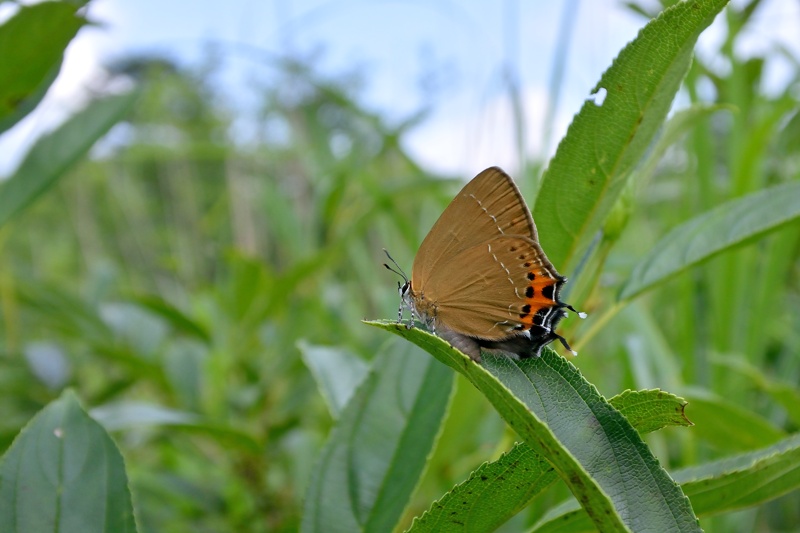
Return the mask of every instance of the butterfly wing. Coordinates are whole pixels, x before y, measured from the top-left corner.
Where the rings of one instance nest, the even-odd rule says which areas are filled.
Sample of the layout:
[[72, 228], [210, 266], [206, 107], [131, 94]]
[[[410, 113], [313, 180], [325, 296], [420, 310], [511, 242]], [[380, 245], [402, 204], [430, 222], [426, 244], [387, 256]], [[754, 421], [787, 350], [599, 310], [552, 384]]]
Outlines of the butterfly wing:
[[546, 336], [551, 340], [550, 334], [563, 316], [563, 304], [559, 299], [560, 288], [566, 280], [556, 272], [536, 241], [524, 236], [507, 236], [503, 235], [463, 250], [437, 267], [427, 284], [428, 290], [420, 294], [433, 305], [435, 311], [434, 322], [462, 334], [479, 339], [492, 341], [506, 339], [517, 335]]
[[457, 254], [492, 238], [504, 235], [521, 235], [538, 242], [536, 228], [528, 208], [517, 186], [507, 174], [498, 167], [490, 167], [479, 174], [468, 183], [447, 207], [423, 241], [415, 258], [412, 270], [412, 284], [416, 290], [424, 290], [426, 282], [437, 272], [446, 274], [452, 265], [452, 260]]

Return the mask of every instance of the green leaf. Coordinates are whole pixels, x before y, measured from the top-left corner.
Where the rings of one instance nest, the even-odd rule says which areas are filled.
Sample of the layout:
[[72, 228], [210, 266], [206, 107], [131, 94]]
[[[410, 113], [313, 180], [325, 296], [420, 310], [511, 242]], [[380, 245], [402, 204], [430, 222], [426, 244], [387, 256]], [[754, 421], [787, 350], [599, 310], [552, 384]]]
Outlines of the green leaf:
[[77, 32], [87, 22], [81, 17], [75, 15], [78, 6], [65, 2], [43, 2], [35, 5], [20, 7], [19, 11], [0, 27], [0, 50], [4, 51], [0, 65], [0, 121], [12, 114], [30, 97], [41, 90], [43, 85], [49, 84], [56, 77], [52, 74], [59, 69], [64, 51]]
[[422, 516], [415, 519], [408, 533], [448, 533], [455, 532], [464, 533], [493, 531], [525, 507], [531, 499], [557, 480], [558, 476], [548, 462], [526, 444], [520, 442], [496, 461], [485, 463], [472, 473], [467, 480], [455, 487], [433, 504]]
[[759, 191], [725, 203], [682, 224], [671, 231], [652, 247], [652, 251], [636, 265], [620, 292], [619, 300], [628, 300], [664, 281], [670, 279], [680, 272], [703, 261], [800, 218], [800, 182], [794, 181]]
[[681, 426], [688, 427], [693, 425], [686, 416], [684, 412], [687, 403], [684, 399], [664, 391], [656, 389], [639, 391], [627, 390], [609, 399], [609, 403], [621, 413], [641, 435], [669, 426]]
[[708, 442], [718, 449], [735, 452], [752, 450], [774, 444], [786, 436], [785, 432], [754, 412], [746, 410], [707, 390], [695, 387], [687, 387], [683, 391], [690, 404], [689, 411], [696, 425], [693, 430], [695, 436]]
[[345, 349], [314, 345], [301, 340], [297, 343], [302, 357], [317, 383], [321, 393], [327, 404], [333, 418], [339, 418], [341, 412], [357, 387], [364, 378], [368, 370], [367, 364], [359, 357]]
[[301, 529], [304, 533], [367, 532], [383, 533], [392, 530], [398, 522], [419, 479], [440, 429], [454, 384], [454, 374], [445, 366], [415, 350], [404, 349], [380, 355], [374, 360], [371, 370], [345, 408], [326, 445], [316, 466], [307, 492]]
[[696, 467], [688, 468], [675, 472], [675, 479], [680, 482], [685, 492], [691, 499], [698, 514], [707, 515], [717, 514], [756, 505], [776, 498], [800, 487], [800, 434], [796, 434], [782, 440], [774, 445], [757, 451], [715, 461]]
[[104, 532], [136, 532], [130, 493], [123, 459], [114, 443], [102, 427], [87, 415], [72, 392], [68, 391], [33, 418], [16, 439], [4, 458], [0, 470], [0, 520], [6, 533], [26, 533], [40, 531], [51, 531], [83, 533]]
[[143, 295], [139, 296], [134, 296], [130, 299], [135, 303], [166, 320], [175, 330], [182, 332], [205, 343], [211, 343], [211, 337], [208, 331], [200, 324], [192, 319], [180, 310], [159, 296], [155, 295]]
[[442, 339], [416, 328], [409, 329], [394, 322], [371, 321], [366, 323], [395, 333], [424, 348], [435, 357], [463, 374], [485, 395], [511, 427], [536, 451], [548, 460], [594, 519], [597, 528], [603, 531], [700, 531], [688, 500], [660, 466], [640, 437], [623, 416], [610, 405], [591, 384], [585, 381], [575, 367], [551, 350], [545, 349], [541, 357], [516, 361], [506, 357], [486, 356], [481, 365], [477, 365]]
[[58, 180], [77, 161], [86, 154], [93, 144], [127, 113], [138, 95], [134, 92], [113, 96], [92, 102], [87, 108], [72, 117], [57, 129], [38, 140], [12, 177], [0, 185], [0, 226], [7, 222], [11, 217], [23, 209]]
[[[491, 531], [507, 521], [527, 505], [531, 499], [543, 491], [558, 479], [556, 472], [546, 460], [524, 443], [519, 443], [495, 461], [485, 463], [472, 473], [467, 480], [455, 487], [432, 505], [422, 516], [416, 519], [408, 531], [412, 533], [436, 532], [441, 533], [457, 532], [461, 533]], [[625, 415], [629, 422], [642, 434], [670, 425], [688, 426], [692, 424], [682, 415], [686, 402], [674, 395], [658, 390], [626, 391], [610, 399], [609, 403]]]
[[[776, 498], [800, 487], [800, 434], [794, 434], [769, 447], [760, 450], [715, 461], [674, 472], [674, 479], [680, 483], [698, 515], [707, 516], [728, 512], [756, 505]], [[591, 521], [575, 500], [568, 500], [550, 511], [531, 531], [538, 533], [570, 533], [594, 531]]]
[[665, 117], [691, 61], [693, 47], [699, 35], [726, 4], [728, 0], [696, 0], [679, 3], [667, 9], [643, 28], [637, 37], [623, 49], [592, 91], [606, 90], [606, 96], [601, 106], [588, 100], [575, 118], [545, 173], [534, 211], [542, 246], [550, 259], [560, 270], [569, 272], [574, 269], [615, 203], [632, 170], [644, 154]]
[[796, 385], [783, 381], [775, 379], [767, 375], [759, 368], [751, 364], [741, 357], [732, 357], [727, 355], [713, 358], [714, 363], [731, 369], [750, 380], [756, 387], [770, 395], [772, 399], [781, 405], [786, 411], [788, 416], [796, 426], [800, 426], [800, 390]]

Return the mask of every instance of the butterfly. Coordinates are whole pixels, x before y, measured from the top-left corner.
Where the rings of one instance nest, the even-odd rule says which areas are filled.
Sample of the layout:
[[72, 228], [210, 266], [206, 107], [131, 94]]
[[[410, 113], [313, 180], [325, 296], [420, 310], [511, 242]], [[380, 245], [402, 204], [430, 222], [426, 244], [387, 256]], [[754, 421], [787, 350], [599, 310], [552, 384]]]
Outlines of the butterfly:
[[410, 310], [409, 328], [417, 317], [426, 327], [478, 363], [481, 359], [481, 349], [509, 352], [522, 358], [539, 356], [542, 347], [557, 339], [571, 352], [570, 345], [555, 330], [568, 309], [586, 318], [558, 297], [567, 279], [559, 274], [542, 250], [531, 214], [518, 188], [510, 176], [498, 167], [490, 167], [480, 173], [465, 186], [444, 211], [423, 241], [415, 258], [410, 280], [389, 255], [399, 271], [383, 265], [404, 278], [405, 284], [397, 283], [401, 299], [398, 320], [402, 323], [404, 310]]

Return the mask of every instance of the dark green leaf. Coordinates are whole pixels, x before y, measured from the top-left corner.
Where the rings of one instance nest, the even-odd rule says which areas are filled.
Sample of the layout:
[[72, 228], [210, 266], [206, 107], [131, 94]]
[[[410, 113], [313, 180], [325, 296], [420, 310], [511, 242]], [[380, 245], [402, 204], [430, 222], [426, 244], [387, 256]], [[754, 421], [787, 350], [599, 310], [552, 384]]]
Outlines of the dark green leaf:
[[[412, 524], [409, 533], [435, 532], [440, 533], [458, 532], [462, 533], [492, 531], [508, 520], [528, 504], [530, 500], [559, 478], [551, 465], [525, 443], [519, 443], [496, 461], [485, 463], [472, 473], [466, 481], [453, 488]], [[675, 396], [659, 390], [627, 391], [610, 399], [609, 403], [625, 415], [629, 422], [642, 434], [670, 425], [687, 426], [691, 424], [682, 413], [686, 402]]]
[[[800, 488], [800, 435], [792, 435], [771, 446], [757, 451], [739, 455], [674, 472], [674, 479], [680, 483], [684, 491], [691, 499], [693, 506], [699, 516], [708, 516], [740, 509], [774, 499], [790, 491]], [[531, 531], [538, 533], [572, 533], [594, 531], [591, 521], [575, 500], [568, 500], [547, 514]]]
[[467, 480], [455, 487], [432, 505], [421, 517], [415, 519], [408, 533], [449, 533], [454, 532], [467, 533], [492, 531], [504, 523], [527, 505], [531, 499], [559, 478], [550, 464], [526, 444], [522, 443], [515, 446], [496, 461], [485, 463], [472, 473]]

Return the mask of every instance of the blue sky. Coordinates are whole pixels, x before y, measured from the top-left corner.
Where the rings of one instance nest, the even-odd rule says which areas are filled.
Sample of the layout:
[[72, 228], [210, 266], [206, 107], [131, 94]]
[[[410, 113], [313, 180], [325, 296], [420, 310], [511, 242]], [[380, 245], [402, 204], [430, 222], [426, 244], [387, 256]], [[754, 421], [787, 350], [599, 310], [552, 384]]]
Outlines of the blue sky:
[[[408, 147], [430, 169], [469, 177], [484, 167], [498, 163], [513, 172], [517, 163], [506, 77], [510, 71], [519, 85], [525, 111], [527, 152], [534, 156], [553, 151], [542, 143], [544, 117], [549, 106], [547, 87], [553, 71], [554, 52], [565, 9], [569, 11], [572, 29], [568, 55], [564, 64], [563, 87], [555, 114], [555, 141], [559, 138], [602, 73], [625, 43], [632, 39], [645, 21], [614, 0], [568, 0], [561, 2], [538, 0], [470, 1], [247, 0], [175, 2], [148, 0], [95, 0], [90, 3], [89, 17], [101, 24], [84, 29], [69, 49], [61, 77], [40, 111], [15, 131], [0, 138], [0, 152], [13, 155], [0, 161], [0, 174], [9, 174], [27, 143], [83, 102], [87, 84], [102, 63], [132, 53], [158, 53], [192, 65], [203, 60], [208, 43], [253, 46], [275, 54], [320, 54], [318, 63], [325, 72], [335, 74], [360, 68], [366, 82], [362, 100], [391, 119], [399, 120], [416, 110], [429, 98], [419, 84], [426, 74], [438, 83], [433, 114], [408, 137]], [[800, 58], [800, 3], [785, 0], [766, 0], [747, 39], [741, 41], [741, 54], [753, 54], [780, 42]], [[234, 102], [258, 65], [233, 53], [220, 85]], [[700, 52], [709, 55], [726, 31], [723, 16], [701, 37]], [[781, 65], [771, 65], [773, 82], [780, 86]]]

